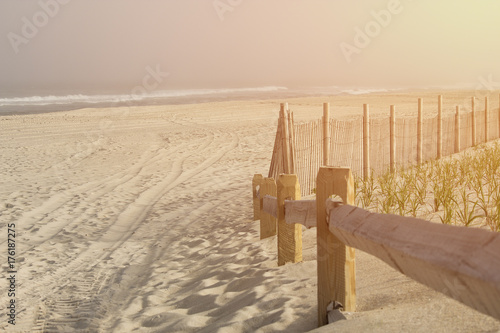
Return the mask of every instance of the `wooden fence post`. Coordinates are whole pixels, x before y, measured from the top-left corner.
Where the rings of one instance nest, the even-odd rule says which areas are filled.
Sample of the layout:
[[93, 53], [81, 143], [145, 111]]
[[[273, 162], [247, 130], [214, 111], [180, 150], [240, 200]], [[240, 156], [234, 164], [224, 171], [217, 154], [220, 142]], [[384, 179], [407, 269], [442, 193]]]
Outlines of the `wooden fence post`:
[[369, 118], [369, 105], [364, 103], [363, 122], [363, 176], [366, 181], [370, 175], [370, 155], [369, 148], [370, 134], [369, 127], [370, 123]]
[[294, 141], [295, 143], [294, 136], [294, 129], [293, 116], [291, 112], [288, 112], [288, 127], [289, 139], [289, 143], [290, 153], [289, 151], [290, 157], [290, 174], [294, 173], [295, 154]]
[[317, 210], [317, 263], [318, 285], [318, 326], [322, 326], [328, 323], [327, 318], [327, 306], [332, 301], [337, 301], [341, 303], [346, 311], [354, 311], [356, 302], [355, 291], [355, 252], [353, 248], [347, 247], [335, 236], [330, 232], [327, 220], [326, 201], [331, 195], [336, 195], [340, 196], [344, 203], [354, 205], [354, 181], [350, 168], [321, 167], [318, 173], [317, 180], [317, 194], [316, 198]]
[[253, 205], [254, 211], [254, 215], [253, 220], [259, 220], [260, 218], [260, 214], [262, 198], [261, 194], [263, 177], [261, 174], [255, 174], [252, 180]]
[[280, 106], [280, 114], [282, 133], [281, 132], [282, 138], [282, 147], [284, 162], [284, 173], [288, 174], [290, 171], [289, 143], [287, 118], [285, 114], [285, 103], [281, 103]]
[[396, 130], [395, 123], [396, 123], [395, 118], [395, 106], [391, 104], [390, 109], [390, 171], [391, 173], [395, 172], [395, 159], [396, 147], [395, 128]]
[[[260, 239], [262, 239], [276, 235], [276, 218], [270, 215], [262, 210], [262, 206], [261, 204], [260, 219]], [[261, 199], [266, 195], [277, 196], [276, 184], [275, 180], [272, 178], [264, 178], [261, 184]]]
[[456, 107], [455, 122], [455, 153], [461, 152], [460, 151], [461, 147], [460, 136], [460, 106], [457, 105]]
[[488, 142], [489, 135], [488, 131], [489, 127], [488, 120], [489, 119], [488, 112], [488, 96], [486, 96], [485, 99], [485, 143]]
[[471, 104], [472, 128], [472, 146], [474, 146], [477, 144], [476, 137], [476, 124], [475, 105], [475, 97], [471, 97]]
[[278, 222], [277, 242], [278, 244], [278, 265], [281, 266], [288, 262], [294, 263], [302, 261], [302, 224], [287, 224], [285, 221], [285, 200], [301, 200], [299, 181], [296, 175], [287, 175], [283, 174], [278, 177], [277, 188]]
[[498, 116], [498, 136], [500, 139], [500, 94], [499, 96], [499, 101]]
[[280, 110], [277, 127], [276, 134], [271, 162], [269, 170], [268, 177], [277, 177], [278, 174], [282, 172], [282, 170], [280, 171], [282, 164], [283, 157], [282, 154], [282, 121], [281, 119], [282, 115]]
[[329, 124], [329, 103], [324, 103], [323, 106], [323, 165], [328, 167], [329, 163], [330, 141]]
[[437, 159], [441, 159], [442, 155], [442, 95], [438, 95], [438, 117], [437, 122], [438, 120], [437, 127]]
[[422, 115], [423, 109], [423, 102], [422, 98], [418, 98], [418, 110], [417, 131], [417, 164], [421, 164], [423, 161], [423, 154], [422, 150], [423, 144], [423, 113]]

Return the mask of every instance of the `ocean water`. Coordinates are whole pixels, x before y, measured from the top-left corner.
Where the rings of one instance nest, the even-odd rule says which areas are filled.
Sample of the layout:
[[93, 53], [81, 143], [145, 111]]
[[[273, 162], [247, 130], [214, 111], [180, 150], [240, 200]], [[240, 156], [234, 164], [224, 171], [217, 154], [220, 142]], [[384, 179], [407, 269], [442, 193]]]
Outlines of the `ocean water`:
[[52, 94], [17, 97], [15, 93], [10, 96], [0, 97], [0, 115], [39, 113], [94, 107], [135, 106], [150, 105], [184, 104], [234, 100], [275, 99], [308, 96], [315, 96], [349, 94], [364, 94], [376, 92], [386, 92], [392, 89], [364, 89], [342, 88], [336, 86], [324, 87], [291, 88], [276, 86], [263, 86], [265, 87], [242, 88], [214, 89], [174, 90], [166, 91], [154, 91], [146, 95], [118, 94], [89, 95], [85, 94], [70, 94], [64, 95]]

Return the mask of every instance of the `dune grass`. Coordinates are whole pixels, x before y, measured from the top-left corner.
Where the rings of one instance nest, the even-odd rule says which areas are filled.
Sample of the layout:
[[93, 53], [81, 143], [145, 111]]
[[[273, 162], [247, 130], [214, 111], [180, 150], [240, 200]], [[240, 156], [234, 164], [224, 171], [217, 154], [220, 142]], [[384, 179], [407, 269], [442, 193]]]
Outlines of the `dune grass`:
[[417, 217], [449, 224], [467, 226], [486, 227], [493, 231], [500, 231], [500, 141], [485, 145], [480, 145], [459, 154], [436, 161], [429, 162], [392, 173], [388, 172], [378, 177], [371, 176], [366, 181], [360, 178], [356, 178], [356, 205], [377, 212]]

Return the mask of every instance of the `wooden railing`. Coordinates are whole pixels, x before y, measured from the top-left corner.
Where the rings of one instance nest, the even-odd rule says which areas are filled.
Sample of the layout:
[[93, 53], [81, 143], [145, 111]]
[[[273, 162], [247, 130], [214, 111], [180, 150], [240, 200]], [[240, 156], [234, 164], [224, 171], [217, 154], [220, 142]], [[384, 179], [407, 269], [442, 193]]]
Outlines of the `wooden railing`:
[[[263, 238], [278, 234], [278, 264], [282, 265], [288, 262], [298, 262], [302, 260], [302, 245], [301, 224], [311, 227], [316, 219], [317, 235], [318, 309], [318, 326], [328, 324], [327, 307], [332, 302], [341, 303], [346, 311], [355, 311], [356, 304], [355, 271], [355, 248], [378, 257], [395, 269], [421, 283], [461, 302], [470, 307], [500, 320], [500, 234], [481, 229], [438, 224], [419, 219], [386, 214], [376, 214], [354, 206], [354, 194], [353, 177], [349, 168], [320, 167], [317, 177], [317, 191], [315, 200], [300, 200], [300, 189], [296, 175], [280, 175], [274, 188], [276, 195], [272, 195], [274, 180], [256, 175], [253, 182], [254, 192], [254, 219], [260, 219], [261, 230], [271, 231], [274, 226], [275, 233], [266, 232]], [[340, 200], [331, 200], [333, 195], [338, 196]]]

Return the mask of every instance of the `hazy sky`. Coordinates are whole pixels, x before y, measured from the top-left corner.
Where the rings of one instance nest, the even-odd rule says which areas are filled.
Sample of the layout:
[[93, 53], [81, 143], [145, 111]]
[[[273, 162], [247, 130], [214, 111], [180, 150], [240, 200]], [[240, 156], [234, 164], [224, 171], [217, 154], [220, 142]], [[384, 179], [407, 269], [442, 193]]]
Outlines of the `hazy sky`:
[[490, 78], [492, 82], [500, 81], [500, 0], [469, 1], [461, 0], [356, 0], [88, 0], [0, 0], [0, 90], [75, 89], [130, 89], [144, 81], [157, 89], [243, 87], [270, 85], [291, 86], [361, 86], [365, 87], [443, 85], [465, 82], [479, 82], [478, 77]]

